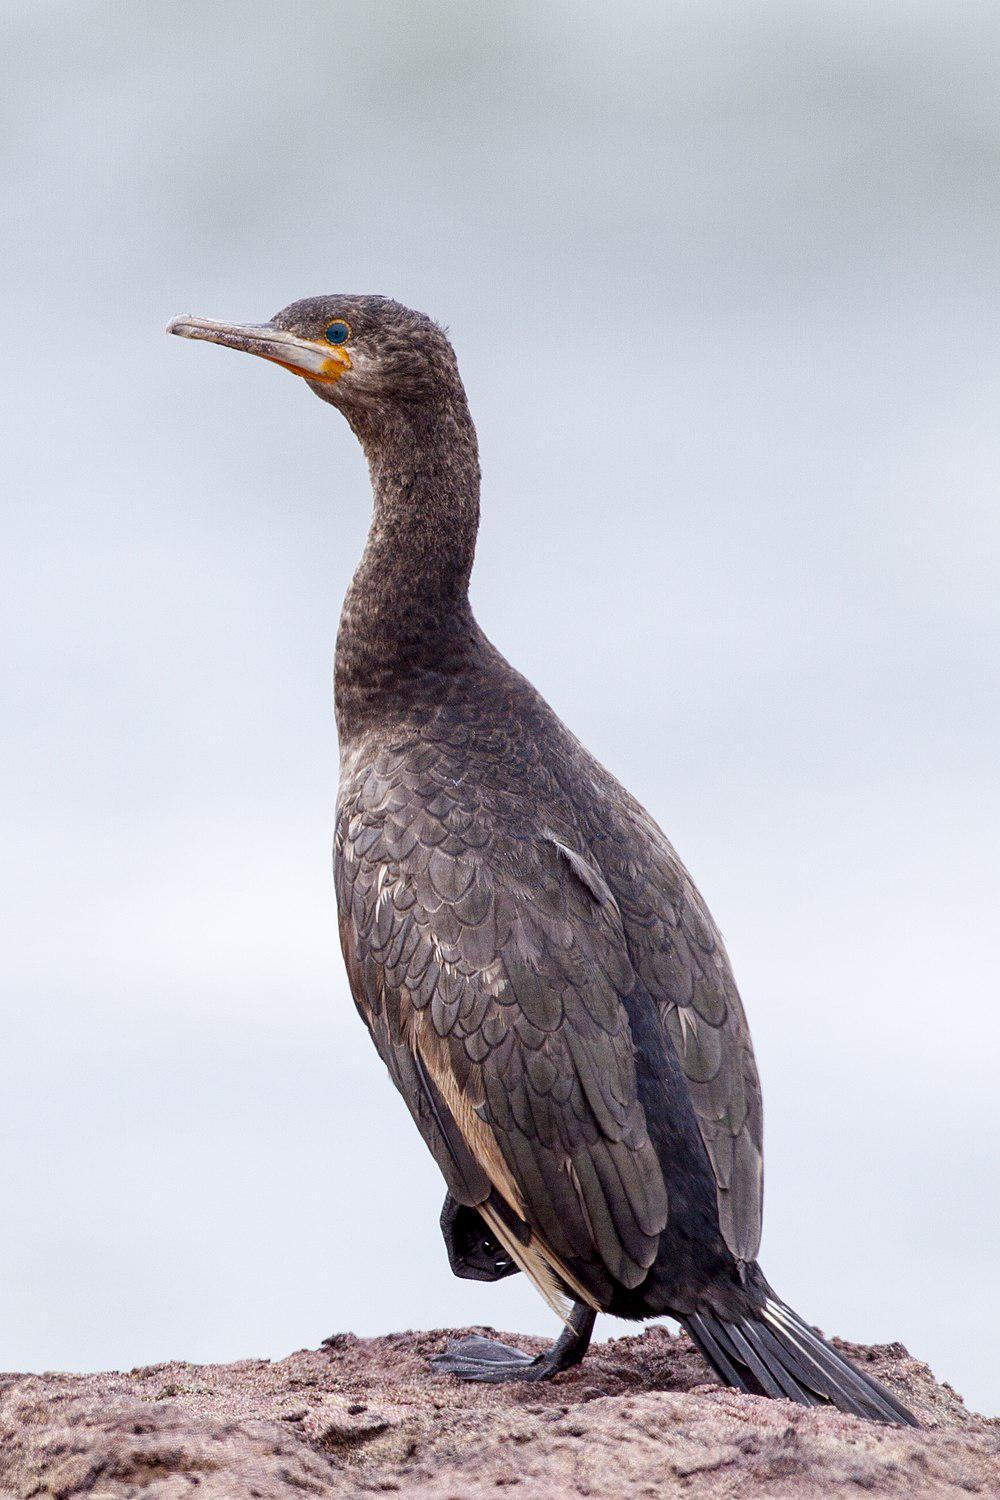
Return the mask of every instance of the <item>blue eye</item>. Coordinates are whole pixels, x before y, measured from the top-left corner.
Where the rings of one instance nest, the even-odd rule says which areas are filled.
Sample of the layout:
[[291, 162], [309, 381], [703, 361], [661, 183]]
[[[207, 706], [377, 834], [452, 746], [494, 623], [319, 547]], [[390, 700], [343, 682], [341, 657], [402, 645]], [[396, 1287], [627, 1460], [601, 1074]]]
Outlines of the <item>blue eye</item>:
[[349, 326], [346, 322], [339, 320], [330, 324], [325, 331], [325, 337], [332, 345], [344, 345], [350, 336], [351, 331]]

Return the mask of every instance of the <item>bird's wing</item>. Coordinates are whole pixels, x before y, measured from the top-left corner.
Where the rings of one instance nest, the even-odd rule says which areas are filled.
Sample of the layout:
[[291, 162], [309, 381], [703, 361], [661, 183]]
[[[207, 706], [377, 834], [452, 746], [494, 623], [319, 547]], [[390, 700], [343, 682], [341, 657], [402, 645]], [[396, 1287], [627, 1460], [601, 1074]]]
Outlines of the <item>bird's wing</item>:
[[558, 1283], [596, 1307], [610, 1295], [612, 1281], [634, 1287], [652, 1264], [667, 1216], [666, 1189], [637, 1095], [632, 1041], [622, 1000], [634, 983], [618, 910], [596, 872], [540, 829], [518, 840], [501, 833], [481, 810], [472, 811], [456, 789], [383, 767], [342, 800], [338, 815], [336, 874], [342, 939], [353, 995], [380, 1052], [458, 1201], [479, 1207], [495, 1233], [555, 1306]]
[[720, 1228], [731, 1251], [739, 1260], [755, 1260], [760, 1244], [763, 1188], [763, 1125], [761, 1093], [747, 1020], [721, 937], [686, 869], [657, 825], [636, 804], [632, 834], [624, 843], [606, 834], [601, 857], [622, 912], [631, 959], [642, 982], [659, 1006], [664, 1025], [686, 1078], [698, 1125], [715, 1176]]

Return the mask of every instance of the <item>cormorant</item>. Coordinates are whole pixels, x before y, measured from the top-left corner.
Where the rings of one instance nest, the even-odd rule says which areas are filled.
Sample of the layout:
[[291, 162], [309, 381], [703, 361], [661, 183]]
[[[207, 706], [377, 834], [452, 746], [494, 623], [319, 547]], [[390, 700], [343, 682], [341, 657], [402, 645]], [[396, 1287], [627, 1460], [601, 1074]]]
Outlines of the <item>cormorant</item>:
[[762, 1204], [762, 1108], [748, 1025], [719, 931], [683, 864], [651, 816], [585, 749], [537, 692], [496, 650], [474, 620], [468, 596], [479, 518], [480, 475], [476, 435], [451, 343], [434, 321], [383, 296], [323, 296], [296, 301], [262, 325], [177, 318], [168, 331], [260, 355], [305, 378], [313, 391], [345, 415], [367, 456], [375, 499], [370, 534], [343, 608], [336, 647], [335, 694], [341, 761], [334, 858], [342, 946], [356, 1007], [449, 1187], [441, 1225], [454, 1273], [489, 1281], [522, 1269], [566, 1324], [554, 1348], [539, 1358], [482, 1338], [464, 1339], [434, 1359], [439, 1370], [481, 1381], [541, 1380], [582, 1360], [599, 1310], [636, 1320], [668, 1314], [680, 1321], [722, 1380], [743, 1391], [821, 1404], [889, 1423], [915, 1421], [894, 1395], [851, 1365], [773, 1292], [757, 1263]]

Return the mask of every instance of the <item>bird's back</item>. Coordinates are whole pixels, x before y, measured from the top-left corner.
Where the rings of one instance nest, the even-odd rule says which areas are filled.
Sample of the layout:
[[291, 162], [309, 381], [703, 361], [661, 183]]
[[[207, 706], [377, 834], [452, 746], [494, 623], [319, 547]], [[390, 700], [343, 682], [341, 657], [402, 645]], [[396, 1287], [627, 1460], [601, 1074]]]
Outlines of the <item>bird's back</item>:
[[721, 940], [688, 874], [650, 816], [578, 742], [531, 686], [483, 640], [474, 669], [414, 686], [407, 702], [372, 720], [344, 742], [335, 857], [342, 936], [355, 1000], [458, 1201], [497, 1204], [535, 1232], [545, 1271], [600, 1306], [635, 1315], [682, 1303], [692, 1284], [717, 1274], [728, 1284], [734, 1258], [753, 1260], [760, 1232], [761, 1100], [747, 1027]]

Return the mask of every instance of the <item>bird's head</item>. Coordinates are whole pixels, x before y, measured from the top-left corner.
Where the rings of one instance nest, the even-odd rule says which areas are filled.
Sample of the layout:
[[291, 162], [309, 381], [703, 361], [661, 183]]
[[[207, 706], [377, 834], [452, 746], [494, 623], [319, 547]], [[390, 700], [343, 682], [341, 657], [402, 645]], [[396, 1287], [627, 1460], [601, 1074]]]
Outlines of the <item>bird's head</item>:
[[383, 296], [316, 296], [293, 302], [265, 323], [226, 323], [193, 316], [174, 318], [166, 331], [182, 337], [208, 341], [263, 357], [304, 378], [316, 394], [350, 415], [381, 406], [422, 402], [443, 388], [453, 387], [458, 378], [454, 353], [445, 332], [426, 316]]

